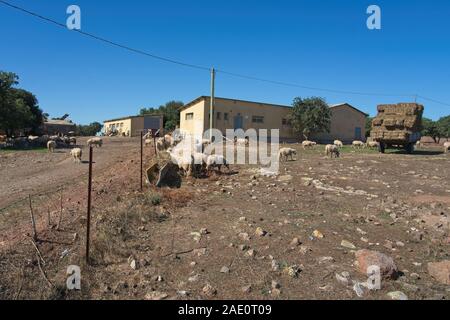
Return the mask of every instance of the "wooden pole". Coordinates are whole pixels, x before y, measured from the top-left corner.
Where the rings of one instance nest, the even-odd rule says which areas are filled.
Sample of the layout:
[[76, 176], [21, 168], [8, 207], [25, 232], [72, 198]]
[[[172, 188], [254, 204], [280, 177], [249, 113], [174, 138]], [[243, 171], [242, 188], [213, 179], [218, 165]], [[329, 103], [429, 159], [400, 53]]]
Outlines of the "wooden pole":
[[214, 126], [214, 114], [215, 94], [215, 73], [216, 73], [214, 68], [212, 68], [211, 71], [211, 87], [210, 106], [210, 140], [212, 140], [212, 130]]
[[141, 130], [140, 148], [140, 187], [141, 193], [143, 190], [143, 133]]
[[38, 237], [37, 238], [37, 233], [35, 219], [33, 211], [32, 204], [31, 195], [29, 195], [29, 200], [30, 212], [31, 220], [32, 230], [33, 234], [32, 237], [34, 241], [37, 241]]
[[60, 226], [62, 221], [63, 209], [63, 191], [61, 188], [60, 193], [60, 208], [59, 217], [57, 225], [57, 229], [58, 231], [60, 230]]
[[91, 145], [89, 152], [89, 167], [88, 188], [88, 194], [87, 215], [87, 224], [86, 245], [86, 263], [89, 264], [90, 262], [89, 256], [90, 242], [90, 233], [91, 211], [91, 204], [92, 182], [92, 171], [93, 149]]

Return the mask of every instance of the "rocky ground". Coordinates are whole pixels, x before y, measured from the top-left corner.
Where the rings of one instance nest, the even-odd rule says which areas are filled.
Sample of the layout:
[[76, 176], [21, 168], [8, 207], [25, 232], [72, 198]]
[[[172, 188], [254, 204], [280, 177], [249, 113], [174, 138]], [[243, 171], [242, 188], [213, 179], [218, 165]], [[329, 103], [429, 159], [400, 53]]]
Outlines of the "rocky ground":
[[[346, 148], [340, 159], [329, 159], [324, 156], [322, 146], [304, 151], [297, 145], [299, 159], [282, 164], [280, 176], [261, 176], [258, 166], [232, 166], [232, 172], [203, 179], [188, 178], [178, 190], [146, 188], [144, 192], [139, 192], [138, 158], [137, 147], [123, 147], [121, 153], [124, 157], [97, 171], [94, 182], [94, 203], [92, 229], [91, 266], [84, 263], [86, 213], [85, 178], [66, 189], [63, 204], [63, 215], [60, 231], [55, 226], [59, 218], [60, 196], [33, 199], [37, 217], [39, 239], [35, 245], [27, 235], [31, 230], [28, 203], [19, 204], [0, 212], [0, 297], [8, 299], [43, 298], [68, 299], [415, 299], [450, 299], [450, 189], [449, 156], [428, 148], [413, 155], [394, 153], [383, 155], [368, 150], [356, 151]], [[65, 290], [66, 268], [72, 264], [82, 266], [82, 290], [77, 292]], [[367, 283], [367, 267], [375, 264], [381, 268], [381, 290], [369, 290]], [[147, 162], [153, 155], [149, 148], [146, 152]], [[48, 157], [40, 153], [34, 157]]]

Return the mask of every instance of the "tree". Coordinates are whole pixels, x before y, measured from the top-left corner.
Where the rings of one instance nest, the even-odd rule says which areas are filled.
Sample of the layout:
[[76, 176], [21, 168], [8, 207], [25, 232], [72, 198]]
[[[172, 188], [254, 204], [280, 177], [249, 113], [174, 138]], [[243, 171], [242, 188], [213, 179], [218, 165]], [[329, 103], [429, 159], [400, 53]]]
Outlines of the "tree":
[[28, 133], [37, 133], [37, 132], [43, 121], [43, 115], [42, 111], [39, 107], [37, 98], [31, 93], [25, 90], [14, 88], [18, 83], [19, 78], [16, 74], [8, 72], [0, 72], [0, 129], [4, 130], [9, 136], [13, 135], [16, 130], [27, 130]]
[[437, 124], [437, 122], [427, 118], [423, 118], [422, 123], [422, 133], [421, 131], [422, 136], [428, 136], [432, 138], [435, 142], [435, 143], [439, 143], [441, 136], [441, 134]]
[[75, 134], [78, 136], [96, 136], [102, 130], [103, 126], [103, 125], [97, 122], [94, 122], [88, 125], [78, 125], [76, 128]]
[[365, 130], [366, 132], [365, 134], [366, 138], [369, 138], [371, 134], [372, 128], [372, 122], [374, 118], [369, 116], [367, 117], [366, 118], [366, 126]]
[[450, 137], [450, 114], [449, 116], [443, 117], [438, 120], [436, 124], [441, 137], [445, 138], [448, 140]]
[[330, 131], [331, 117], [331, 110], [323, 98], [317, 97], [306, 98], [304, 99], [298, 97], [293, 100], [293, 107], [289, 118], [295, 131], [300, 134], [307, 140], [312, 134]]
[[175, 129], [178, 124], [179, 126], [180, 118], [180, 114], [179, 109], [185, 104], [180, 101], [170, 101], [165, 104], [160, 106], [159, 108], [142, 108], [140, 111], [140, 115], [162, 115], [164, 118], [164, 128], [169, 131], [171, 131]]

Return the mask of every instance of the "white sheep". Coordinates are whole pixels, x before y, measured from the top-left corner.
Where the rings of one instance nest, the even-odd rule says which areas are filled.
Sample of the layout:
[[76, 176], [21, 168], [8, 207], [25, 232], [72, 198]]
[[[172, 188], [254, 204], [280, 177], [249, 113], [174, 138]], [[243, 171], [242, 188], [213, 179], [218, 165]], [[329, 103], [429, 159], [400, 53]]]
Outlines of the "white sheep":
[[69, 144], [77, 145], [77, 139], [74, 137], [70, 137], [69, 140]]
[[338, 147], [339, 148], [343, 148], [344, 145], [342, 141], [338, 140], [335, 140], [334, 143], [334, 145]]
[[221, 171], [221, 167], [224, 166], [230, 171], [230, 167], [227, 161], [224, 156], [218, 155], [209, 155], [206, 162], [206, 169], [209, 173], [213, 168], [218, 168], [219, 172]]
[[57, 146], [56, 142], [52, 140], [50, 141], [48, 141], [47, 144], [47, 148], [49, 152], [53, 153], [55, 150]]
[[91, 138], [93, 139], [89, 139], [87, 142], [88, 147], [96, 146], [97, 147], [102, 147], [103, 143], [103, 139], [99, 138]]
[[316, 142], [305, 140], [307, 141], [303, 141], [302, 144], [302, 145], [304, 149], [308, 148], [312, 148], [316, 145], [318, 144]]
[[153, 141], [152, 139], [145, 139], [144, 142], [145, 146], [149, 146], [152, 145]]
[[172, 162], [178, 166], [179, 168], [184, 174], [187, 177], [192, 175], [194, 167], [194, 157], [191, 155], [184, 155], [180, 156], [173, 153], [170, 153]]
[[249, 146], [249, 139], [247, 138], [237, 138], [236, 136], [235, 141], [235, 145], [244, 146]]
[[194, 152], [192, 155], [194, 159], [194, 163], [193, 170], [196, 175], [201, 174], [206, 168], [208, 156], [202, 153]]
[[354, 149], [355, 148], [356, 149], [357, 148], [361, 149], [365, 147], [365, 143], [361, 141], [355, 140], [357, 141], [353, 141], [352, 145]]
[[75, 163], [81, 163], [82, 159], [82, 149], [78, 148], [73, 148], [70, 153]]
[[335, 145], [328, 144], [330, 145], [326, 145], [325, 149], [326, 153], [327, 156], [331, 156], [331, 158], [333, 158], [333, 154], [336, 158], [340, 157], [340, 153], [339, 148]]
[[289, 156], [293, 162], [294, 160], [294, 156], [298, 155], [297, 154], [297, 152], [295, 149], [289, 148], [281, 148], [279, 152], [279, 161], [285, 160], [283, 161], [288, 161]]
[[444, 151], [445, 153], [449, 153], [450, 151], [450, 142], [445, 142], [444, 145]]
[[370, 141], [366, 143], [366, 146], [369, 148], [377, 148], [379, 147], [379, 143], [375, 141]]

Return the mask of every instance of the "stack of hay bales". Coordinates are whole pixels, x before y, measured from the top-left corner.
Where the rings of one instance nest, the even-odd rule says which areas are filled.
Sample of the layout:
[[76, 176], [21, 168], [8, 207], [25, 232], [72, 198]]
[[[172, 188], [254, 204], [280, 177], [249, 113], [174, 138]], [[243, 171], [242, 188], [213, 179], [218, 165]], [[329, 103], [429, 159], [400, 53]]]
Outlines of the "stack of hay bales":
[[400, 103], [398, 104], [394, 104], [378, 105], [378, 116], [373, 120], [372, 125], [371, 138], [375, 141], [382, 142], [388, 144], [401, 144], [414, 143], [420, 140], [420, 132], [422, 129], [422, 118], [424, 110], [424, 106], [416, 103]]

